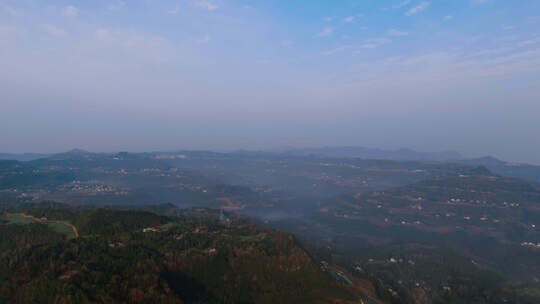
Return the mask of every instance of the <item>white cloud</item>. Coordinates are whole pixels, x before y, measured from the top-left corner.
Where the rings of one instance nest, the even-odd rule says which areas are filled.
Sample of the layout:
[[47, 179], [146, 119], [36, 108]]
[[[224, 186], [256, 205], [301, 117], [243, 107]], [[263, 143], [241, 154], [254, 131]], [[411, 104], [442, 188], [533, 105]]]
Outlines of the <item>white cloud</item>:
[[219, 8], [219, 6], [209, 1], [205, 0], [199, 0], [194, 3], [194, 4], [196, 7], [204, 9], [211, 11], [215, 10]]
[[408, 10], [405, 14], [407, 16], [411, 16], [420, 12], [426, 9], [426, 8], [430, 6], [430, 2], [423, 2], [418, 5]]
[[387, 35], [394, 36], [408, 36], [408, 32], [400, 31], [395, 29], [391, 29], [387, 31]]
[[290, 40], [285, 40], [281, 41], [281, 46], [284, 47], [290, 47], [294, 45], [294, 42]]
[[261, 58], [263, 59], [258, 59], [254, 61], [258, 64], [271, 64], [272, 62], [273, 61], [267, 58]]
[[393, 42], [392, 41], [392, 40], [385, 38], [371, 38], [373, 39], [368, 39], [364, 41], [362, 45], [360, 45], [360, 48], [363, 49], [373, 49], [385, 44]]
[[369, 28], [366, 26], [362, 26], [358, 29], [362, 30], [366, 30]]
[[171, 46], [170, 42], [166, 39], [162, 37], [148, 34], [131, 30], [104, 28], [99, 28], [95, 30], [93, 35], [95, 40], [92, 45], [97, 46], [105, 50], [108, 55], [113, 54], [127, 57], [136, 60], [141, 60], [153, 63], [163, 63], [168, 61], [173, 57], [175, 52]]
[[73, 17], [77, 17], [79, 13], [79, 9], [74, 6], [70, 5], [62, 9], [62, 13], [64, 16]]
[[325, 17], [323, 20], [327, 22], [329, 22], [333, 21], [333, 18], [331, 17]]
[[107, 8], [109, 10], [113, 11], [122, 9], [126, 4], [125, 1], [120, 0], [116, 0], [115, 2], [108, 5]]
[[206, 35], [202, 38], [198, 40], [197, 41], [198, 44], [205, 44], [211, 41], [212, 39], [212, 37], [211, 36], [207, 34], [208, 35]]
[[540, 16], [531, 16], [527, 18], [527, 23], [536, 23], [540, 21]]
[[322, 55], [327, 56], [335, 54], [343, 51], [350, 47], [348, 46], [343, 46], [330, 50], [322, 52]]
[[515, 26], [504, 25], [506, 26], [502, 26], [502, 30], [507, 31], [515, 29]]
[[400, 3], [393, 6], [392, 7], [392, 8], [397, 9], [401, 8], [408, 5], [411, 1], [412, 0], [405, 0], [401, 2]]
[[3, 9], [5, 12], [13, 17], [19, 17], [23, 15], [22, 10], [18, 9], [8, 6], [4, 6]]
[[60, 28], [50, 24], [42, 24], [42, 29], [50, 35], [53, 36], [58, 37], [62, 37], [67, 35], [66, 31]]
[[449, 21], [453, 19], [454, 17], [452, 15], [448, 15], [444, 17], [443, 20], [445, 21]]
[[515, 49], [514, 47], [501, 47], [503, 48], [489, 49], [485, 49], [471, 53], [465, 56], [465, 58], [477, 57], [482, 56], [489, 56], [504, 53], [511, 51]]
[[113, 36], [112, 32], [108, 29], [102, 28], [98, 28], [94, 33], [94, 38], [101, 41], [105, 42], [109, 42], [113, 40]]
[[345, 18], [344, 18], [343, 22], [348, 23], [354, 22], [355, 18], [354, 16], [350, 16]]
[[179, 13], [180, 9], [179, 5], [175, 5], [177, 6], [173, 9], [168, 11], [168, 14], [172, 14], [175, 15]]
[[328, 27], [326, 28], [325, 28], [315, 36], [320, 37], [324, 37], [331, 36], [333, 34], [334, 30], [334, 28]]
[[[441, 84], [446, 85], [451, 84], [460, 87], [464, 84], [470, 85], [476, 80], [483, 82], [493, 77], [516, 75], [526, 72], [535, 71], [540, 71], [540, 49], [531, 51], [502, 56], [494, 59], [490, 57], [473, 59], [465, 58], [456, 53], [438, 52], [423, 54], [417, 54], [411, 57], [392, 57], [381, 60], [368, 61], [361, 64], [351, 66], [350, 73], [346, 74], [342, 73], [337, 77], [344, 83], [352, 83], [356, 82], [366, 88], [380, 87], [376, 91], [382, 88], [387, 88], [389, 83], [400, 83], [404, 89], [410, 85], [419, 83], [437, 85]], [[364, 73], [367, 69], [371, 73]]]
[[24, 33], [24, 31], [16, 27], [10, 26], [4, 26], [0, 25], [0, 42], [3, 40], [9, 40], [14, 37], [23, 35]]
[[537, 37], [532, 39], [519, 42], [518, 45], [520, 47], [524, 47], [526, 46], [535, 44], [540, 43], [540, 37]]

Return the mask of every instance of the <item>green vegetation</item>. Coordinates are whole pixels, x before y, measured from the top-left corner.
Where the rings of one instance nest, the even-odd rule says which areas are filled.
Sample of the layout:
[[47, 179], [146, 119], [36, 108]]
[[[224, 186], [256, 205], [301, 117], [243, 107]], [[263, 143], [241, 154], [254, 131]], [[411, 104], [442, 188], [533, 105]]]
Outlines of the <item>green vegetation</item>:
[[33, 219], [28, 217], [23, 216], [20, 214], [5, 214], [3, 218], [9, 223], [12, 224], [22, 224], [22, 225], [34, 223], [37, 222]]
[[172, 222], [170, 222], [166, 224], [161, 226], [160, 228], [163, 229], [169, 229], [173, 227], [174, 225], [174, 223]]
[[49, 228], [50, 229], [61, 234], [66, 235], [68, 239], [70, 239], [77, 238], [73, 229], [69, 224], [61, 222], [48, 222], [46, 223]]
[[[259, 153], [216, 153], [208, 152], [100, 154], [77, 152], [26, 162], [0, 161], [0, 213], [9, 215], [0, 218], [0, 227], [18, 237], [1, 236], [4, 246], [16, 260], [3, 261], [12, 266], [36, 253], [33, 277], [49, 277], [42, 286], [19, 273], [16, 278], [31, 290], [52, 288], [59, 294], [71, 294], [58, 288], [67, 286], [85, 295], [77, 298], [100, 302], [121, 301], [141, 296], [127, 287], [132, 283], [152, 294], [171, 295], [185, 302], [254, 301], [257, 295], [270, 294], [274, 300], [282, 290], [289, 298], [295, 291], [279, 284], [294, 272], [280, 273], [266, 267], [279, 267], [274, 260], [290, 256], [293, 245], [283, 247], [277, 232], [242, 222], [232, 212], [309, 240], [302, 243], [302, 252], [318, 262], [326, 261], [344, 274], [358, 288], [358, 278], [367, 282], [363, 295], [377, 296], [393, 303], [487, 303], [505, 299], [510, 303], [538, 303], [538, 287], [534, 283], [540, 272], [539, 248], [540, 240], [540, 186], [533, 182], [495, 175], [485, 167], [505, 175], [537, 180], [539, 169], [532, 166], [517, 166], [489, 159], [465, 161], [459, 163], [398, 161]], [[326, 282], [348, 285], [346, 281], [327, 272], [312, 286]], [[305, 271], [296, 279], [319, 278], [320, 273]], [[257, 273], [256, 280], [241, 275], [237, 269]], [[221, 208], [229, 212], [223, 216], [203, 208]], [[72, 286], [71, 280], [52, 281], [64, 274], [77, 282]], [[74, 258], [61, 261], [69, 266], [60, 266], [59, 258], [68, 255]], [[124, 274], [117, 277], [108, 272], [108, 267]], [[88, 297], [95, 289], [103, 298]], [[322, 292], [324, 298], [338, 289], [332, 289]], [[108, 288], [119, 291], [117, 295], [109, 295]], [[185, 287], [198, 296], [185, 295]], [[136, 272], [133, 265], [148, 269]], [[118, 264], [131, 269], [123, 273]], [[249, 286], [239, 291], [238, 284]], [[34, 204], [45, 199], [52, 202]], [[193, 206], [199, 209], [178, 209]], [[66, 202], [70, 207], [53, 201]], [[393, 256], [398, 262], [388, 262]]]
[[[160, 216], [150, 212], [97, 209], [78, 210], [59, 206], [36, 205], [20, 211], [29, 214], [47, 216], [48, 220], [46, 224], [36, 221], [24, 225], [0, 224], [0, 303], [27, 302], [185, 303], [303, 303], [328, 302], [332, 299], [351, 299], [348, 292], [314, 264], [305, 251], [299, 248], [291, 235], [255, 225], [233, 216], [227, 224], [220, 223], [218, 211], [203, 209], [197, 211], [187, 210], [174, 217]], [[77, 224], [82, 237], [69, 240], [64, 236], [70, 226], [58, 221], [69, 221]]]
[[37, 218], [31, 215], [23, 213], [5, 213], [3, 217], [7, 224], [25, 225], [37, 223], [44, 225], [53, 231], [65, 235], [69, 240], [76, 237], [75, 227], [70, 224], [66, 222], [58, 221], [50, 221], [45, 218]]

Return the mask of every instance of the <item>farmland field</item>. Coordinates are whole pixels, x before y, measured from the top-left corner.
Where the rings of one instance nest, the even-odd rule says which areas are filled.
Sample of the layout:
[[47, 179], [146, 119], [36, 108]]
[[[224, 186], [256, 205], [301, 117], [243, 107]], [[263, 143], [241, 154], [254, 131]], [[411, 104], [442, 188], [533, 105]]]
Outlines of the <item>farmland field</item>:
[[72, 228], [72, 227], [67, 224], [60, 222], [48, 222], [46, 223], [49, 228], [50, 229], [56, 232], [66, 235], [68, 239], [72, 239], [76, 237], [76, 236]]
[[173, 227], [174, 225], [174, 223], [172, 222], [170, 222], [166, 224], [161, 226], [161, 229], [169, 229]]
[[65, 235], [69, 239], [75, 238], [76, 236], [74, 229], [70, 225], [66, 223], [55, 221], [47, 221], [43, 220], [30, 216], [22, 214], [11, 214], [7, 213], [3, 217], [7, 222], [9, 224], [14, 224], [23, 225], [35, 223], [41, 223], [47, 225], [48, 228], [54, 231]]
[[30, 224], [36, 222], [33, 218], [23, 216], [19, 214], [6, 214], [4, 217], [4, 219], [8, 221], [9, 224]]

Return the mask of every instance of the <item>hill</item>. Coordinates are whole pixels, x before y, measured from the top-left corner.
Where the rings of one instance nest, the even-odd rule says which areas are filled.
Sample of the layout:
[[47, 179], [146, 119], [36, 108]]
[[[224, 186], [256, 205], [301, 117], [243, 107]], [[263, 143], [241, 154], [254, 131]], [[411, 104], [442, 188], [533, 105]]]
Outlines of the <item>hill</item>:
[[29, 153], [18, 154], [8, 153], [0, 153], [0, 160], [10, 160], [25, 161], [29, 161], [47, 157], [49, 156], [49, 154]]
[[318, 267], [305, 251], [299, 247], [292, 235], [256, 225], [234, 216], [220, 216], [219, 212], [206, 209], [179, 210], [177, 216], [164, 216], [145, 211], [101, 209], [75, 209], [51, 203], [28, 206], [16, 211], [24, 216], [69, 222], [77, 227], [80, 237], [68, 238], [39, 222], [8, 223], [5, 212], [0, 228], [0, 303], [52, 302], [57, 303], [127, 303], [347, 303], [354, 298], [353, 294]]
[[328, 147], [314, 148], [292, 149], [284, 149], [283, 153], [291, 155], [302, 156], [306, 156], [313, 155], [336, 158], [352, 158], [375, 159], [387, 160], [406, 161], [446, 161], [463, 159], [463, 156], [457, 152], [453, 151], [435, 152], [420, 152], [409, 149], [403, 148], [396, 150], [387, 150], [375, 148], [371, 148], [352, 146], [347, 147]]
[[502, 161], [498, 159], [491, 157], [484, 157], [480, 158], [460, 161], [461, 163], [469, 165], [478, 166], [484, 166], [493, 172], [500, 175], [524, 179], [540, 183], [540, 166], [530, 164], [522, 163], [514, 163]]
[[[314, 155], [304, 156], [250, 152], [222, 153], [194, 151], [139, 153], [92, 153], [84, 151], [73, 151], [27, 162], [0, 161], [0, 210], [7, 212], [4, 217], [6, 233], [18, 236], [4, 247], [9, 250], [17, 241], [36, 252], [53, 245], [89, 242], [87, 248], [114, 248], [131, 240], [139, 240], [130, 248], [145, 247], [144, 257], [157, 253], [163, 261], [169, 251], [160, 247], [178, 237], [183, 240], [186, 235], [177, 230], [176, 236], [167, 234], [188, 221], [189, 232], [205, 227], [194, 234], [207, 245], [187, 244], [178, 250], [191, 254], [187, 247], [228, 253], [224, 260], [231, 261], [230, 252], [218, 246], [229, 243], [247, 252], [265, 242], [249, 232], [264, 230], [266, 225], [293, 234], [302, 240], [299, 245], [294, 237], [291, 244], [306, 254], [315, 268], [332, 277], [329, 282], [340, 282], [356, 295], [378, 298], [394, 303], [499, 303], [494, 299], [510, 299], [508, 303], [535, 303], [540, 270], [538, 260], [540, 187], [537, 183], [496, 173], [489, 168], [496, 166], [505, 169], [515, 165], [488, 158], [471, 161], [405, 161], [334, 158]], [[229, 216], [232, 226], [223, 225], [216, 211], [178, 209], [187, 206], [220, 208], [259, 223], [255, 227]], [[163, 265], [149, 267], [158, 282], [162, 282]], [[54, 203], [37, 207], [33, 203], [45, 200], [70, 203], [70, 208]], [[227, 229], [243, 225], [251, 230], [245, 233]], [[149, 235], [168, 236], [163, 241], [147, 240]], [[259, 258], [270, 264], [275, 263], [264, 252]], [[38, 277], [47, 276], [52, 270], [39, 269]], [[236, 239], [255, 241], [246, 247]], [[204, 277], [206, 289], [215, 278]], [[275, 253], [285, 249], [270, 244]], [[95, 282], [94, 273], [83, 279]], [[99, 256], [107, 256], [107, 252], [98, 250]], [[69, 251], [78, 259], [79, 251]], [[181, 301], [207, 301], [201, 298]], [[108, 242], [110, 236], [122, 236]], [[208, 236], [199, 231], [213, 231]], [[46, 255], [47, 261], [57, 258]], [[49, 237], [54, 243], [43, 242]], [[107, 289], [100, 285], [101, 294]]]
[[381, 191], [344, 195], [329, 201], [320, 208], [318, 214], [309, 221], [284, 228], [299, 234], [318, 234], [333, 240], [336, 246], [359, 249], [368, 247], [388, 245], [407, 242], [430, 244], [452, 249], [500, 273], [505, 277], [519, 282], [538, 279], [537, 275], [540, 271], [540, 264], [537, 258], [540, 241], [540, 185], [522, 180], [495, 175], [485, 169], [480, 168], [458, 175], [431, 179], [405, 186]]

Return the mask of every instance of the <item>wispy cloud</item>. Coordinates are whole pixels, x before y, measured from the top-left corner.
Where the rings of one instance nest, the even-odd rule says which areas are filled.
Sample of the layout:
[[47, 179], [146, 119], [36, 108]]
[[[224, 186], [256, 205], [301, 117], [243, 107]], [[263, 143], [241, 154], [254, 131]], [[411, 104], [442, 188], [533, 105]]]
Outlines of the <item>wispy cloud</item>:
[[126, 56], [126, 60], [134, 60], [147, 62], [153, 64], [160, 64], [169, 61], [176, 53], [171, 46], [168, 40], [162, 37], [132, 30], [126, 30], [119, 28], [112, 28], [102, 27], [96, 29], [93, 34], [94, 40], [91, 45], [97, 45], [107, 50], [105, 57], [111, 54], [120, 54]]
[[396, 9], [399, 9], [404, 7], [408, 5], [413, 1], [411, 0], [404, 0], [400, 2], [395, 4], [390, 7], [386, 7], [381, 10], [385, 11]]
[[[4, 46], [8, 47], [16, 45], [15, 41], [19, 38], [20, 38], [24, 37], [26, 33], [25, 30], [17, 27], [11, 26], [6, 26], [0, 25], [0, 48], [1, 50]], [[2, 59], [1, 57], [0, 60]]]
[[104, 28], [98, 28], [94, 33], [94, 38], [100, 41], [109, 42], [113, 40], [113, 36], [112, 32], [108, 29]]
[[400, 31], [396, 29], [391, 29], [387, 31], [387, 35], [392, 36], [408, 36], [408, 32]]
[[373, 39], [368, 39], [364, 41], [362, 45], [360, 45], [360, 48], [363, 49], [373, 49], [385, 44], [391, 43], [393, 41], [387, 38], [371, 38]]
[[348, 46], [339, 46], [341, 47], [337, 47], [337, 48], [322, 52], [322, 55], [327, 56], [335, 54], [343, 51], [350, 47]]
[[62, 9], [62, 13], [64, 16], [71, 17], [77, 17], [79, 13], [79, 9], [76, 7], [71, 5]]
[[206, 35], [202, 38], [198, 40], [197, 41], [198, 44], [204, 44], [209, 43], [212, 39], [212, 37], [211, 36], [207, 34], [208, 35]]
[[204, 9], [211, 11], [215, 10], [219, 8], [219, 6], [209, 1], [205, 0], [199, 0], [194, 3], [194, 4], [196, 7]]
[[536, 38], [531, 39], [519, 42], [518, 45], [519, 47], [523, 47], [535, 44], [540, 43], [540, 37], [536, 37]]
[[42, 24], [41, 28], [50, 35], [53, 36], [58, 37], [62, 37], [67, 35], [67, 33], [65, 30], [50, 24]]
[[178, 5], [176, 5], [175, 8], [168, 11], [168, 14], [172, 14], [174, 15], [178, 14], [180, 10], [180, 6]]
[[326, 27], [328, 28], [325, 28], [315, 36], [320, 37], [324, 37], [331, 36], [333, 34], [334, 30], [334, 28], [330, 27]]
[[0, 25], [0, 39], [23, 34], [25, 32], [16, 27], [10, 26], [4, 26]]
[[528, 17], [526, 21], [528, 22], [526, 23], [538, 23], [540, 20], [540, 16], [532, 16]]
[[452, 15], [448, 15], [444, 17], [443, 20], [445, 21], [449, 21], [453, 19], [454, 17]]
[[22, 10], [14, 8], [10, 6], [4, 6], [3, 9], [5, 12], [13, 17], [19, 17], [23, 15], [23, 14]]
[[515, 26], [505, 25], [506, 26], [502, 26], [501, 29], [505, 31], [507, 31], [512, 30], [516, 28]]
[[408, 10], [405, 14], [407, 16], [411, 16], [416, 14], [424, 10], [430, 6], [430, 2], [423, 2], [418, 5]]
[[125, 1], [119, 0], [117, 0], [107, 5], [107, 9], [111, 11], [114, 11], [122, 9], [126, 5]]
[[282, 40], [284, 41], [280, 41], [282, 42], [280, 43], [282, 47], [286, 47], [284, 48], [290, 47], [294, 45], [294, 42], [290, 40]]
[[477, 57], [486, 56], [490, 56], [509, 52], [515, 49], [515, 47], [503, 47], [501, 48], [489, 49], [485, 49], [481, 50], [468, 54], [463, 57], [467, 58]]
[[393, 9], [398, 9], [406, 6], [411, 3], [411, 0], [405, 0], [397, 4], [392, 6]]
[[343, 22], [347, 23], [351, 23], [354, 22], [355, 18], [354, 16], [351, 16], [344, 18]]

